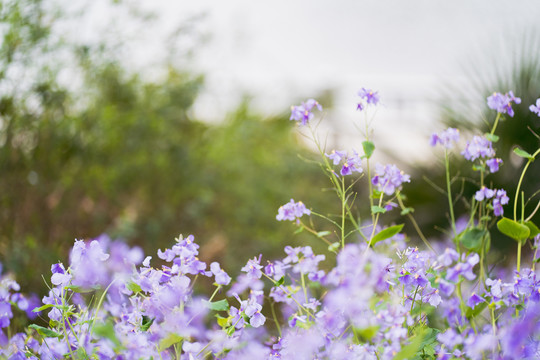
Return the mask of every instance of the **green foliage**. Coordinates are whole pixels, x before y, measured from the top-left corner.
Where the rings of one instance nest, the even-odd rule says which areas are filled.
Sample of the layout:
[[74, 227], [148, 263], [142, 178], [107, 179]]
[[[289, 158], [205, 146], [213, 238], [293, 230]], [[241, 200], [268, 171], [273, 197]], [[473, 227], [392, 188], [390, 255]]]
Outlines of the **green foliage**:
[[[7, 269], [19, 273], [18, 280], [24, 288], [46, 291], [40, 274], [50, 274], [49, 264], [68, 257], [66, 253], [75, 238], [84, 239], [96, 237], [103, 233], [140, 245], [149, 253], [166, 246], [179, 232], [196, 233], [202, 241], [201, 256], [206, 261], [220, 260], [228, 268], [235, 269], [257, 250], [272, 256], [280, 255], [283, 242], [291, 232], [288, 226], [276, 226], [275, 217], [278, 208], [294, 194], [299, 198], [323, 186], [316, 167], [306, 164], [298, 166], [297, 153], [310, 157], [293, 135], [285, 114], [265, 119], [251, 111], [247, 99], [218, 125], [210, 125], [193, 118], [192, 107], [204, 83], [204, 77], [174, 64], [164, 64], [164, 75], [151, 81], [128, 71], [105, 40], [96, 45], [73, 44], [50, 37], [58, 14], [47, 13], [41, 0], [14, 0], [1, 3], [0, 20], [5, 31], [1, 33], [0, 63], [0, 163], [0, 260]], [[63, 69], [68, 69], [77, 86], [59, 81]]]

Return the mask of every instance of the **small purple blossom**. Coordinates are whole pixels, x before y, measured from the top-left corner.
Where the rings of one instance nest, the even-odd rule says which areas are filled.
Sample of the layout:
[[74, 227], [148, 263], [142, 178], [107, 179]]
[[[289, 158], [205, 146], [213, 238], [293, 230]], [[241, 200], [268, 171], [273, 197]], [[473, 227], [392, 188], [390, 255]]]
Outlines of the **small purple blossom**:
[[459, 130], [454, 128], [448, 128], [440, 134], [435, 133], [431, 135], [430, 144], [432, 146], [436, 146], [438, 143], [447, 149], [453, 148], [453, 142], [459, 142], [460, 137], [459, 134]]
[[529, 108], [530, 111], [536, 114], [540, 117], [540, 98], [536, 100], [536, 105], [530, 105]]
[[487, 104], [489, 108], [497, 111], [497, 112], [502, 114], [507, 113], [510, 117], [514, 117], [514, 112], [511, 106], [513, 101], [516, 105], [521, 103], [521, 98], [515, 97], [512, 91], [507, 92], [509, 93], [503, 94], [495, 92], [487, 98]]
[[211, 273], [215, 276], [215, 280], [217, 284], [222, 285], [227, 285], [231, 282], [231, 278], [225, 271], [221, 269], [219, 263], [217, 262], [212, 262], [210, 266]]
[[320, 111], [322, 111], [322, 107], [315, 99], [310, 99], [305, 102], [302, 102], [301, 105], [291, 107], [291, 113], [290, 120], [300, 121], [302, 125], [306, 125], [314, 116], [313, 111], [312, 113], [313, 108], [317, 108]]
[[469, 298], [467, 302], [467, 304], [470, 308], [474, 309], [478, 304], [482, 302], [486, 302], [486, 300], [482, 297], [473, 292], [471, 296]]
[[345, 151], [343, 151], [331, 150], [333, 151], [329, 154], [324, 153], [326, 154], [324, 155], [333, 161], [333, 165], [338, 165], [341, 161], [347, 155]]
[[498, 171], [499, 170], [499, 166], [503, 163], [502, 159], [498, 158], [493, 158], [486, 161], [486, 164], [489, 168], [490, 173], [494, 173]]
[[363, 88], [358, 92], [358, 96], [360, 96], [361, 100], [361, 101], [357, 106], [357, 110], [361, 110], [360, 111], [364, 109], [366, 104], [376, 105], [380, 102], [380, 97], [377, 91], [374, 91], [370, 89]]
[[311, 212], [300, 200], [297, 204], [292, 198], [290, 202], [280, 207], [278, 211], [278, 215], [275, 218], [279, 221], [288, 220], [293, 221], [297, 220], [298, 223], [300, 218], [305, 214], [310, 216]]
[[260, 279], [262, 275], [261, 269], [264, 267], [260, 265], [260, 263], [262, 255], [260, 255], [259, 258], [254, 257], [253, 259], [248, 260], [247, 264], [241, 269], [241, 270], [247, 273], [247, 276], [253, 279]]
[[406, 182], [410, 182], [410, 176], [402, 171], [398, 169], [396, 165], [384, 165], [377, 164], [375, 170], [375, 175], [372, 179], [372, 184], [377, 187], [378, 191], [383, 192], [388, 195], [392, 195], [395, 191], [401, 189], [402, 183]]
[[477, 191], [475, 195], [475, 199], [478, 201], [482, 201], [485, 199], [491, 199], [495, 194], [495, 190], [492, 190], [484, 186], [479, 190]]
[[490, 141], [484, 137], [480, 136], [474, 136], [472, 141], [466, 143], [466, 148], [461, 153], [464, 157], [466, 159], [470, 161], [474, 161], [478, 158], [491, 158], [496, 155], [494, 150], [493, 150], [491, 141]]

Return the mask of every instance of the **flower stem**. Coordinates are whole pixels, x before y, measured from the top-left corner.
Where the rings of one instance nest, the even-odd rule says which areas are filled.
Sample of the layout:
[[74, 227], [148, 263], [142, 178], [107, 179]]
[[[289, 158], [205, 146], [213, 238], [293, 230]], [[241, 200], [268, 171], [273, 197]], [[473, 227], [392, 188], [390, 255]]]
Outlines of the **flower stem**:
[[449, 161], [448, 152], [446, 148], [445, 151], [445, 163], [446, 177], [447, 193], [449, 206], [449, 210], [451, 219], [451, 224], [454, 236], [454, 240], [457, 234], [456, 230], [454, 213], [453, 206], [453, 202], [451, 192], [450, 174], [449, 165]]

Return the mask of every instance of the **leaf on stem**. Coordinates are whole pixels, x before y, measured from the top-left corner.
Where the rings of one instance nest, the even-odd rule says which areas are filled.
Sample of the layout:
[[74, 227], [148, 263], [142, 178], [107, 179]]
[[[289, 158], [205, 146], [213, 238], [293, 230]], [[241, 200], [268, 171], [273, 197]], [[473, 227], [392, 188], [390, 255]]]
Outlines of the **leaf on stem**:
[[392, 237], [397, 234], [401, 231], [404, 225], [405, 224], [398, 224], [400, 225], [395, 225], [382, 230], [374, 236], [371, 242], [372, 245], [389, 238]]
[[497, 222], [497, 227], [500, 232], [523, 244], [527, 240], [530, 235], [530, 229], [525, 225], [517, 222], [508, 218], [503, 217], [502, 219]]
[[362, 146], [364, 151], [364, 157], [368, 159], [371, 157], [375, 149], [375, 145], [370, 141], [366, 141], [368, 140], [362, 142]]
[[529, 153], [517, 147], [513, 149], [513, 152], [520, 157], [529, 159], [530, 160], [534, 160], [535, 158]]

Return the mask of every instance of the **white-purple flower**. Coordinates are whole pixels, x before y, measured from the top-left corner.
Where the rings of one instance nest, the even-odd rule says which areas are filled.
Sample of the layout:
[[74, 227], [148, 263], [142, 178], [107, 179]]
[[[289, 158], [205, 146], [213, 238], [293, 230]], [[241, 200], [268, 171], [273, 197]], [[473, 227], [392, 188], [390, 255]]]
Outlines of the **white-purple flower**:
[[383, 192], [388, 195], [392, 195], [396, 190], [401, 190], [402, 183], [406, 182], [410, 182], [410, 176], [402, 171], [398, 169], [396, 165], [385, 165], [377, 164], [375, 170], [375, 175], [372, 179], [372, 184], [377, 187], [377, 191]]
[[296, 203], [292, 198], [290, 202], [282, 206], [278, 210], [278, 214], [275, 218], [279, 221], [288, 220], [293, 221], [297, 220], [305, 214], [310, 215], [311, 213], [309, 209], [307, 209], [305, 205], [300, 201]]
[[448, 128], [439, 134], [435, 133], [431, 135], [430, 142], [430, 146], [436, 146], [438, 143], [447, 149], [451, 149], [454, 145], [453, 142], [459, 142], [460, 137], [458, 129], [454, 128]]
[[536, 105], [530, 105], [529, 108], [530, 111], [540, 116], [540, 98], [536, 100]]
[[466, 144], [466, 148], [461, 153], [465, 159], [472, 161], [476, 160], [478, 158], [491, 158], [495, 156], [495, 151], [493, 150], [491, 141], [490, 141], [484, 137], [480, 136], [474, 136], [472, 140]]
[[507, 92], [509, 93], [503, 94], [495, 92], [487, 98], [487, 104], [489, 108], [495, 110], [499, 113], [508, 113], [509, 116], [512, 117], [514, 116], [514, 112], [511, 106], [513, 101], [516, 105], [521, 103], [521, 98], [515, 97], [512, 91]]
[[314, 116], [313, 111], [312, 113], [313, 108], [317, 108], [320, 111], [322, 111], [322, 107], [315, 99], [310, 99], [305, 102], [302, 102], [301, 105], [291, 107], [291, 113], [290, 120], [300, 121], [301, 125], [306, 125]]

